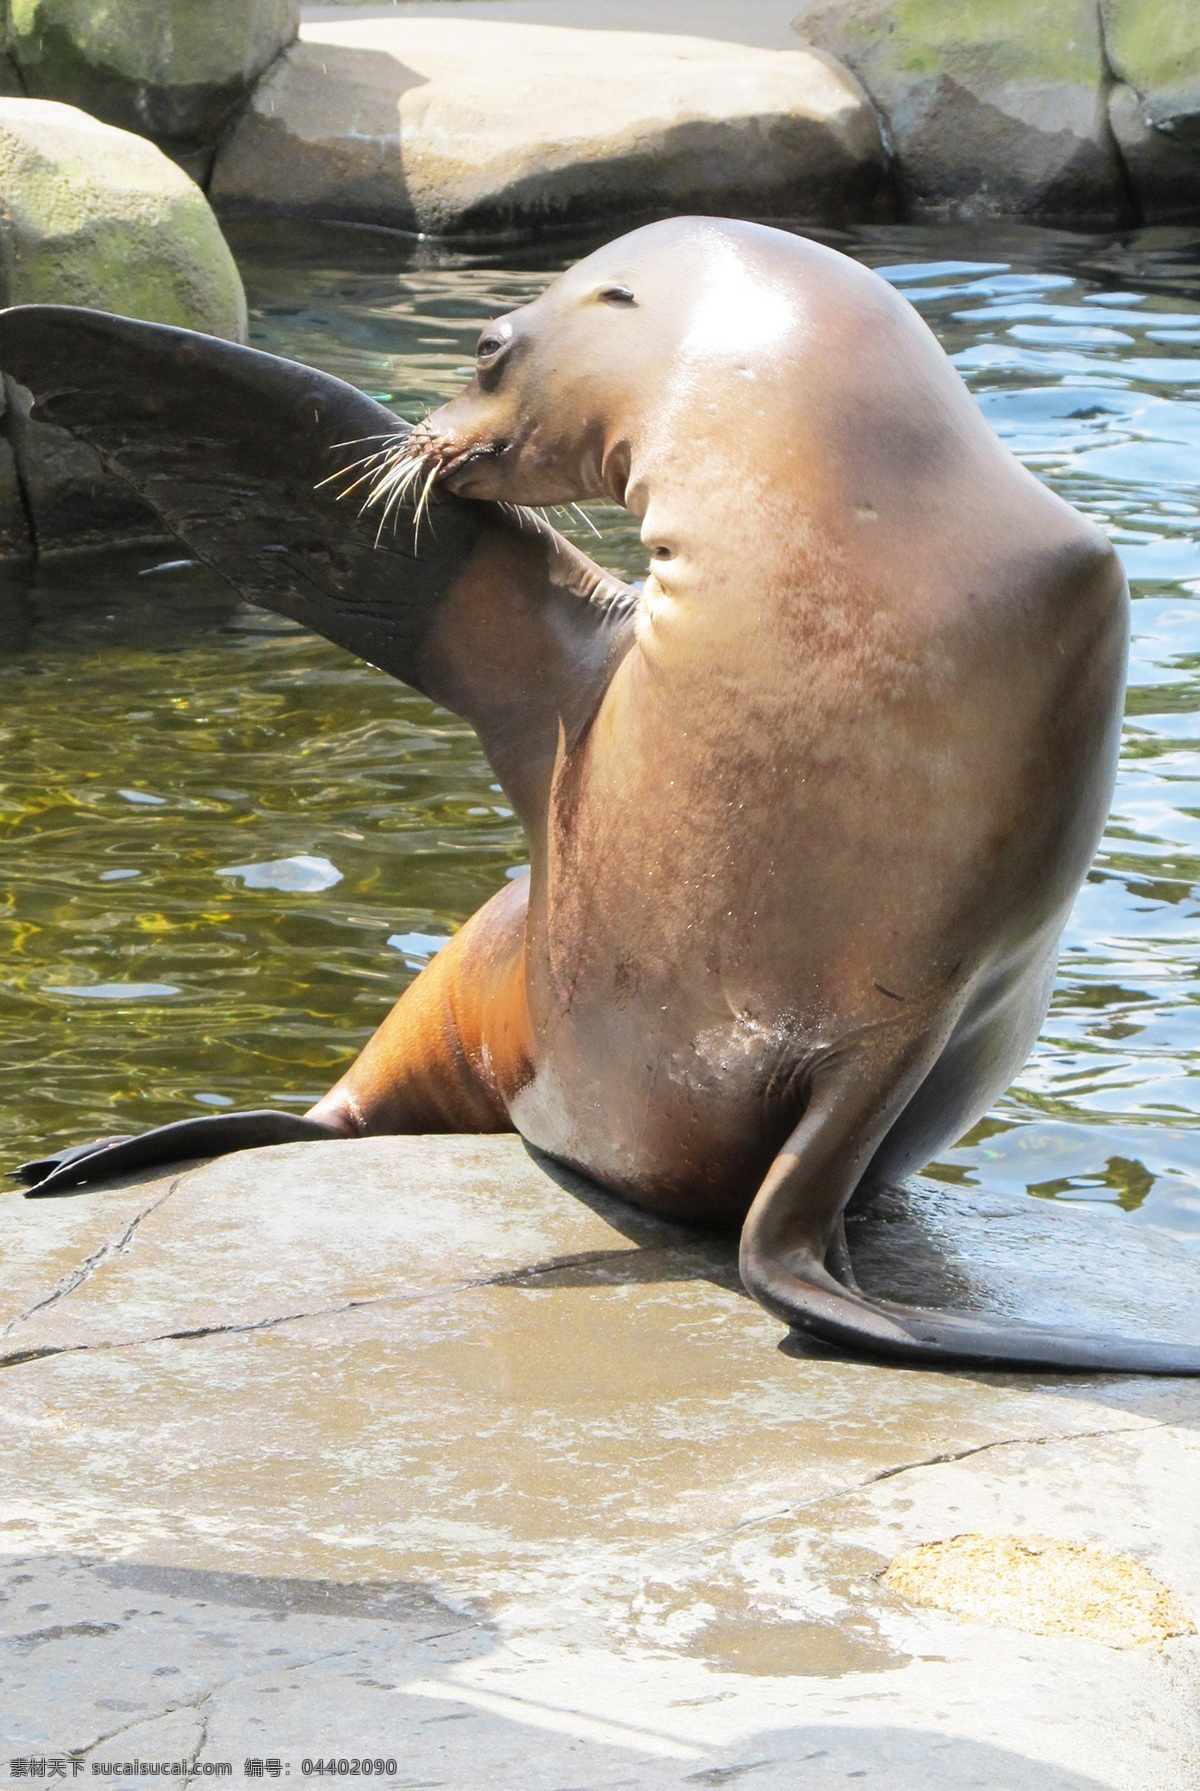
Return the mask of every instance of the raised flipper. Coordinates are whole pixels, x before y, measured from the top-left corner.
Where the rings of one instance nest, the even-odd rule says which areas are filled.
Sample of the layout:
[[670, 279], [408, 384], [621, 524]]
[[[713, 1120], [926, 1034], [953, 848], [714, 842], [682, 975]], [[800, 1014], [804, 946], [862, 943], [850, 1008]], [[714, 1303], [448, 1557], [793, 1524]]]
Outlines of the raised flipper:
[[796, 1330], [829, 1343], [898, 1360], [939, 1367], [955, 1364], [1181, 1376], [1200, 1375], [1200, 1345], [1091, 1334], [970, 1313], [925, 1308], [869, 1297], [831, 1271], [846, 1275], [842, 1214], [893, 1114], [905, 1087], [897, 1066], [885, 1066], [893, 1080], [873, 1078], [847, 1057], [815, 1087], [805, 1116], [770, 1170], [744, 1223], [740, 1267], [745, 1287], [770, 1312]]
[[[555, 757], [589, 722], [632, 635], [635, 597], [534, 514], [512, 508], [437, 497], [417, 538], [412, 497], [396, 505], [381, 528], [378, 509], [363, 513], [359, 494], [340, 497], [355, 476], [343, 471], [385, 440], [401, 440], [409, 426], [356, 389], [310, 368], [192, 332], [65, 307], [29, 305], [0, 313], [0, 366], [33, 392], [38, 417], [71, 430], [132, 485], [178, 537], [249, 601], [294, 619], [429, 695], [471, 722], [499, 779], [531, 834], [542, 828]], [[187, 1120], [129, 1140], [83, 1146], [25, 1167], [39, 1196], [157, 1162], [306, 1137], [339, 1137], [335, 1128], [292, 1115], [248, 1113]]]
[[82, 1185], [119, 1176], [162, 1163], [221, 1154], [242, 1149], [293, 1142], [345, 1138], [343, 1130], [295, 1113], [263, 1110], [194, 1117], [166, 1125], [143, 1134], [101, 1138], [22, 1164], [12, 1173], [26, 1185], [26, 1199], [60, 1195]]
[[64, 427], [94, 447], [108, 466], [129, 482], [172, 531], [249, 601], [296, 620], [432, 697], [469, 720], [519, 815], [537, 822], [560, 738], [574, 739], [591, 717], [632, 634], [634, 595], [529, 511], [441, 496], [434, 499], [416, 540], [413, 496], [395, 506], [382, 527], [378, 508], [362, 512], [361, 491], [340, 498], [355, 476], [343, 470], [384, 441], [402, 439], [410, 427], [356, 389], [314, 369], [193, 332], [68, 307], [27, 305], [0, 312], [0, 366], [33, 392], [38, 418]]

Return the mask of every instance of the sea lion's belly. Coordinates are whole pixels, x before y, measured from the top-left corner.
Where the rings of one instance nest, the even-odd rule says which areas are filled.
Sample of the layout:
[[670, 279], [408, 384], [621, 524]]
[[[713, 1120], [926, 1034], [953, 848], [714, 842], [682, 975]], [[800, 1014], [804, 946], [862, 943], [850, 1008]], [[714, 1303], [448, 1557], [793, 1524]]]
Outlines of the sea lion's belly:
[[660, 1005], [662, 1025], [638, 1005], [604, 1017], [586, 1003], [579, 1015], [565, 1015], [545, 1036], [530, 1079], [509, 1104], [514, 1125], [532, 1143], [646, 1206], [701, 1222], [740, 1224], [764, 1171], [796, 1123], [803, 1106], [804, 1070], [811, 1054], [786, 1020], [773, 1025], [742, 1016], [698, 1017], [676, 1030], [681, 1017], [668, 1000]]
[[650, 819], [669, 810], [655, 784], [681, 778], [683, 754], [671, 766], [646, 762], [644, 784], [626, 758], [624, 802], [595, 829], [585, 803], [574, 819], [588, 840], [578, 863], [562, 841], [547, 870], [548, 888], [532, 895], [525, 969], [535, 1047], [531, 1078], [509, 1103], [515, 1125], [531, 1141], [646, 1204], [692, 1217], [739, 1223], [762, 1176], [805, 1110], [813, 1068], [831, 1051], [870, 1028], [902, 1025], [907, 1013], [947, 994], [964, 959], [985, 946], [978, 928], [954, 928], [946, 914], [953, 874], [936, 868], [924, 841], [907, 842], [884, 868], [886, 830], [872, 825], [869, 804], [815, 845], [816, 806], [782, 780], [759, 798], [706, 776], [672, 826], [655, 827]]
[[[1040, 960], [1051, 949], [1093, 845], [1094, 823], [1073, 820], [1083, 780], [1105, 776], [1101, 763], [1078, 779], [1045, 780], [1045, 765], [1063, 766], [1043, 717], [1055, 707], [993, 698], [990, 676], [897, 700], [888, 660], [834, 696], [810, 680], [798, 654], [786, 679], [758, 674], [734, 685], [729, 654], [724, 679], [670, 682], [661, 666], [630, 661], [585, 752], [566, 770], [552, 806], [545, 860], [535, 871], [524, 963], [535, 1047], [531, 1076], [509, 1104], [515, 1126], [534, 1143], [645, 1203], [695, 1218], [740, 1221], [764, 1172], [802, 1116], [819, 1065], [872, 1039], [948, 1035], [980, 987], [1015, 980], [1029, 954]], [[996, 1090], [978, 1081], [981, 1110]]]

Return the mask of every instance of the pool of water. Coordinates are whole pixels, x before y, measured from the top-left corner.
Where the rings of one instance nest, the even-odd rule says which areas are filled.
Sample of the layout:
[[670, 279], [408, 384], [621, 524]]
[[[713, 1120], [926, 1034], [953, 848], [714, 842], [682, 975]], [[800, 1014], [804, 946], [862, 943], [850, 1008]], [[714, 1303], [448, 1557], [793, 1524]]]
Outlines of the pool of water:
[[[7, 974], [0, 985], [0, 1137], [5, 1167], [39, 1146], [230, 1105], [308, 1106], [337, 1075], [420, 965], [525, 856], [521, 835], [465, 724], [317, 639], [240, 604], [203, 569], [164, 551], [53, 563], [0, 584], [2, 933]], [[1116, 1222], [1149, 1220], [1200, 1243], [1200, 235], [1159, 230], [1111, 240], [1024, 229], [984, 232], [887, 228], [831, 239], [893, 280], [931, 324], [997, 430], [1036, 473], [1102, 524], [1123, 554], [1134, 590], [1134, 650], [1121, 777], [1109, 830], [1068, 928], [1053, 1009], [1029, 1065], [992, 1114], [935, 1169], [947, 1179], [1107, 1206]], [[589, 245], [457, 259], [374, 232], [253, 227], [235, 231], [257, 345], [327, 368], [413, 417], [461, 383], [481, 321], [534, 295], [554, 270]], [[626, 517], [597, 507], [590, 551], [626, 577], [641, 575], [641, 547]]]

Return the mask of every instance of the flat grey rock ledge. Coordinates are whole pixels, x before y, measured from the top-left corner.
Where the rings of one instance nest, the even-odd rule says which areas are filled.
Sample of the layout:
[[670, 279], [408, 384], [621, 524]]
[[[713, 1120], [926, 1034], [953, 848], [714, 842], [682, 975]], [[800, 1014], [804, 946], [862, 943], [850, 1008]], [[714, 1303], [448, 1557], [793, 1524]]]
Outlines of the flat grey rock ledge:
[[[0, 1774], [14, 1757], [229, 1761], [240, 1779], [245, 1758], [361, 1756], [397, 1759], [399, 1785], [833, 1787], [858, 1774], [893, 1791], [1193, 1791], [1200, 1778], [1200, 1650], [1192, 1634], [1155, 1649], [1028, 1633], [905, 1604], [879, 1576], [898, 1551], [966, 1532], [1096, 1543], [1142, 1562], [1195, 1617], [1200, 1607], [1200, 1386], [1185, 1381], [917, 1372], [799, 1347], [738, 1288], [733, 1242], [657, 1222], [535, 1160], [517, 1139], [445, 1137], [279, 1147], [61, 1200], [6, 1203], [0, 1317], [4, 1641], [0, 1645]], [[1100, 1315], [1140, 1311], [1167, 1335], [1195, 1320], [1200, 1272], [1195, 1256], [1128, 1225], [916, 1188], [855, 1221], [852, 1248], [871, 1285], [1045, 1313], [1087, 1309], [1090, 1283], [1123, 1263], [1123, 1284]]]

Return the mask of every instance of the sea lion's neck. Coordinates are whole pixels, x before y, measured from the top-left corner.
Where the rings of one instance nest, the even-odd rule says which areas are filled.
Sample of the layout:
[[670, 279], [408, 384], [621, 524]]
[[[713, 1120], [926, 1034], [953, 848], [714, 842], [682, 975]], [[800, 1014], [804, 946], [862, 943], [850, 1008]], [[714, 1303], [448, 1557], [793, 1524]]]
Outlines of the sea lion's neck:
[[656, 416], [608, 428], [603, 463], [603, 494], [640, 522], [649, 575], [645, 601], [665, 621], [664, 604], [678, 604], [690, 613], [713, 602], [724, 609], [731, 584], [744, 584], [747, 565], [762, 554], [764, 536], [784, 531], [791, 541], [806, 533], [805, 514], [812, 502], [811, 480], [795, 465], [789, 443], [776, 443], [769, 468], [750, 438], [739, 443], [740, 419], [726, 422], [717, 430], [708, 405], [696, 406], [680, 433], [661, 427]]

